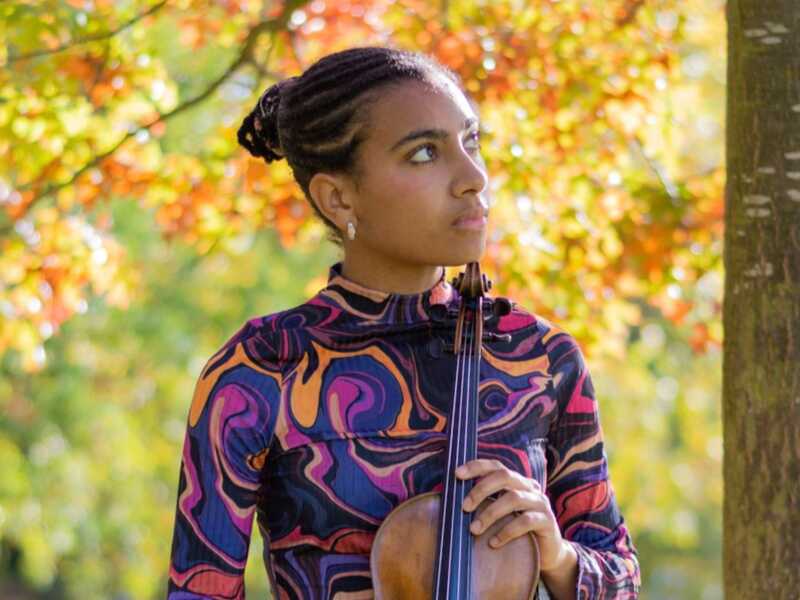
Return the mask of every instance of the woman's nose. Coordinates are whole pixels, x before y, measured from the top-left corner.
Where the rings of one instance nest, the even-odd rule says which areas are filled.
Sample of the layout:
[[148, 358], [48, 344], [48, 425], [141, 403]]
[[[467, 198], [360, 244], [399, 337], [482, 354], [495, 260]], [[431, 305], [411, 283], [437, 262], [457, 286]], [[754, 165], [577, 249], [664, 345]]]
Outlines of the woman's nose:
[[460, 196], [467, 192], [471, 192], [479, 194], [487, 187], [488, 181], [488, 176], [482, 161], [479, 156], [477, 158], [472, 156], [468, 151], [464, 151], [461, 155], [460, 168], [455, 184], [455, 195]]

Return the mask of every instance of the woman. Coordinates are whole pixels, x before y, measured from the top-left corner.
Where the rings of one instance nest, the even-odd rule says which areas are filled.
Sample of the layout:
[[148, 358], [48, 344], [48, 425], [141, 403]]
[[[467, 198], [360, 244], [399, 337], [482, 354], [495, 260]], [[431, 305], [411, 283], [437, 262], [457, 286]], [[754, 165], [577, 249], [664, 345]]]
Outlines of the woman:
[[[455, 371], [454, 356], [432, 352], [431, 338], [447, 336], [429, 311], [437, 303], [457, 311], [461, 295], [445, 278], [444, 266], [479, 261], [486, 243], [487, 173], [480, 154], [478, 114], [456, 74], [426, 55], [382, 47], [359, 47], [325, 56], [302, 74], [269, 87], [239, 129], [239, 142], [252, 154], [269, 162], [286, 158], [300, 187], [345, 256], [330, 268], [327, 286], [298, 307], [250, 319], [208, 360], [195, 386], [183, 450], [168, 589], [169, 598], [244, 598], [243, 576], [254, 514], [265, 543], [264, 560], [276, 599], [371, 599], [369, 555], [375, 532], [388, 513], [408, 497], [441, 488], [448, 411]], [[519, 513], [499, 534], [498, 545], [532, 531], [539, 539], [541, 580], [553, 598], [636, 598], [639, 586], [638, 558], [611, 489], [592, 383], [578, 344], [567, 332], [515, 304], [509, 314], [488, 321], [487, 330], [509, 334], [512, 341], [485, 342], [480, 374], [479, 458], [462, 466], [459, 477], [476, 481], [465, 508], [470, 510], [495, 493], [487, 509], [474, 517], [472, 529], [477, 534], [506, 514]]]

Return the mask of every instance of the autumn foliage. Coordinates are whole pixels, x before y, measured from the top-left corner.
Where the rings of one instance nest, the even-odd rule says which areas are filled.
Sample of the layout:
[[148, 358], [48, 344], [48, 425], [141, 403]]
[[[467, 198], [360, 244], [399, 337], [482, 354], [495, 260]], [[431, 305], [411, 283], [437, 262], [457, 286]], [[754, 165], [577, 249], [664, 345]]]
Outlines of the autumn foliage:
[[[259, 232], [273, 236], [284, 255], [266, 267], [286, 290], [323, 284], [324, 269], [300, 282], [289, 258], [323, 245], [325, 233], [283, 160], [269, 165], [248, 155], [235, 139], [240, 122], [264, 89], [278, 79], [298, 74], [322, 55], [354, 45], [389, 44], [430, 53], [457, 72], [479, 105], [491, 200], [489, 241], [482, 265], [499, 295], [507, 295], [574, 334], [590, 358], [599, 389], [612, 389], [603, 416], [618, 446], [609, 445], [613, 479], [643, 547], [672, 547], [671, 569], [688, 549], [700, 552], [718, 530], [707, 521], [719, 505], [720, 442], [710, 369], [722, 341], [720, 306], [724, 175], [718, 119], [724, 105], [724, 9], [717, 0], [586, 1], [260, 0], [14, 0], [0, 3], [0, 316], [0, 453], [5, 477], [0, 495], [0, 575], [5, 544], [20, 549], [28, 578], [44, 586], [58, 573], [74, 573], [64, 585], [82, 598], [90, 587], [102, 598], [124, 589], [135, 598], [156, 596], [170, 513], [189, 365], [198, 360], [185, 348], [199, 320], [212, 321], [213, 305], [242, 306], [258, 275], [237, 268], [232, 248], [247, 247]], [[58, 342], [72, 324], [78, 332], [93, 312], [125, 315], [132, 319], [91, 353], [81, 338], [62, 349]], [[156, 251], [143, 252], [115, 219], [121, 205], [144, 217], [166, 258], [158, 270], [148, 269]], [[91, 375], [51, 359], [68, 356], [91, 366]], [[193, 259], [173, 273], [167, 265], [187, 247]], [[96, 552], [114, 568], [93, 570], [89, 552]], [[260, 297], [251, 315], [280, 309]], [[187, 280], [202, 289], [173, 299]], [[79, 537], [95, 550], [75, 551]], [[163, 331], [168, 321], [187, 335]], [[139, 512], [128, 513], [133, 498]]]
[[[690, 4], [666, 1], [650, 4], [627, 0], [600, 3], [556, 2], [456, 2], [443, 13], [440, 4], [417, 1], [209, 2], [187, 0], [171, 3], [129, 3], [123, 11], [108, 1], [51, 3], [15, 2], [0, 8], [7, 23], [0, 118], [2, 230], [0, 351], [15, 349], [32, 372], [44, 364], [43, 342], [95, 294], [118, 306], [129, 302], [136, 285], [124, 249], [116, 246], [105, 203], [119, 196], [151, 209], [164, 236], [184, 239], [205, 254], [218, 238], [248, 229], [273, 229], [290, 248], [302, 227], [320, 227], [283, 162], [268, 167], [247, 156], [234, 142], [239, 118], [263, 88], [278, 78], [294, 75], [323, 54], [351, 45], [387, 42], [428, 52], [458, 72], [480, 106], [487, 142], [484, 147], [494, 202], [486, 270], [495, 276], [499, 290], [519, 297], [546, 315], [550, 310], [589, 345], [620, 346], [599, 331], [622, 331], [617, 323], [635, 324], [640, 317], [638, 298], [645, 298], [669, 318], [694, 328], [693, 344], [698, 352], [721, 342], [717, 303], [700, 310], [691, 286], [716, 265], [721, 232], [722, 178], [720, 165], [704, 167], [669, 155], [671, 141], [662, 136], [673, 117], [667, 92], [682, 85], [678, 49], [685, 39]], [[555, 283], [569, 292], [554, 307], [544, 291]], [[665, 155], [676, 164], [658, 166]]]

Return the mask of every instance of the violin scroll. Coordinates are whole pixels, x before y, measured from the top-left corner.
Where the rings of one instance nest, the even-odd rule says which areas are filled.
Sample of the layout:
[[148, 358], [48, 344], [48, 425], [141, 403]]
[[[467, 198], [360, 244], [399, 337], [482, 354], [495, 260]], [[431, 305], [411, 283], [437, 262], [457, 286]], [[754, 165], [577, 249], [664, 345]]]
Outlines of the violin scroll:
[[485, 295], [491, 289], [492, 283], [480, 270], [479, 263], [475, 261], [467, 264], [465, 270], [452, 279], [452, 284], [459, 292], [462, 297], [469, 298], [474, 298]]
[[[483, 321], [499, 318], [511, 312], [514, 304], [509, 299], [501, 297], [483, 299], [487, 295], [492, 286], [492, 282], [481, 272], [478, 262], [469, 262], [464, 270], [452, 279], [452, 284], [465, 301], [461, 303], [461, 307], [457, 310], [455, 339], [453, 343], [449, 344], [438, 338], [432, 339], [428, 345], [428, 352], [437, 359], [446, 351], [458, 355], [462, 347], [462, 338], [468, 317], [468, 313], [475, 317], [471, 320], [474, 324], [474, 337], [482, 341], [501, 341], [508, 342], [512, 337], [508, 334], [500, 334], [483, 331]], [[431, 320], [440, 323], [448, 321], [451, 316], [455, 316], [445, 304], [431, 306]], [[487, 301], [490, 307], [489, 311], [484, 312], [483, 307]]]

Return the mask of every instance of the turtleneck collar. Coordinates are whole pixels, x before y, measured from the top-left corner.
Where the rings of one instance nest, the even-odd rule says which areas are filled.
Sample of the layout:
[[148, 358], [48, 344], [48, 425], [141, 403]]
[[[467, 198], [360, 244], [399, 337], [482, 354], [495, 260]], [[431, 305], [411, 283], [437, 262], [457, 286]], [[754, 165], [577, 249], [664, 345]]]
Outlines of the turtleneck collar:
[[419, 293], [403, 294], [369, 288], [346, 277], [342, 273], [343, 261], [338, 261], [329, 268], [328, 285], [319, 292], [328, 302], [332, 302], [344, 311], [367, 324], [409, 324], [430, 320], [429, 309], [434, 304], [449, 304], [458, 299], [458, 292], [445, 278], [445, 269], [437, 282], [430, 288]]

